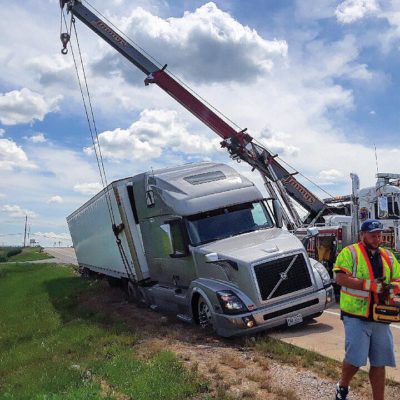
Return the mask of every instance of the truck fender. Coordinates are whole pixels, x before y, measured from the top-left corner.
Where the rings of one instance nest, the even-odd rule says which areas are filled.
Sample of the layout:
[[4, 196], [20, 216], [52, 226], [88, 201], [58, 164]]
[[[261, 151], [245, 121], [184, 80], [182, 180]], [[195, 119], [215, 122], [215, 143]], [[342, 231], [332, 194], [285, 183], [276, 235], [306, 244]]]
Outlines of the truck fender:
[[[199, 278], [192, 282], [190, 293], [190, 297], [192, 316], [195, 321], [198, 322], [197, 309], [197, 305], [199, 297], [201, 296], [205, 299], [213, 313], [217, 312], [216, 311], [215, 306], [217, 306], [219, 310], [220, 305], [215, 292], [219, 291], [228, 290], [232, 292], [240, 298], [246, 306], [253, 305], [253, 301], [245, 294], [234, 286], [210, 279], [203, 278]], [[222, 309], [220, 311], [222, 314]]]
[[325, 269], [326, 271], [326, 268], [318, 261], [312, 258], [309, 258], [311, 267], [313, 273], [314, 279], [316, 283], [317, 287], [317, 289], [321, 289], [325, 286], [321, 275], [317, 268], [321, 267]]
[[192, 288], [190, 304], [190, 309], [192, 316], [192, 317], [196, 324], [200, 323], [199, 322], [199, 319], [197, 307], [200, 296], [206, 301], [210, 309], [214, 314], [214, 308], [208, 296], [205, 291], [201, 288], [195, 286], [195, 287]]

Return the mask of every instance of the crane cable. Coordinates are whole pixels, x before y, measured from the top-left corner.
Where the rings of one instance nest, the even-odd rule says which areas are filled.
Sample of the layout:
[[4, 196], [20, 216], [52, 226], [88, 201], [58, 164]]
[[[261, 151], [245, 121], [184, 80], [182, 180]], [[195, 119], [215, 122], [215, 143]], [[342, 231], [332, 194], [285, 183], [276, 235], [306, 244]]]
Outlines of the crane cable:
[[[85, 94], [83, 89], [77, 61], [71, 41], [69, 39], [69, 44], [74, 63], [75, 70], [82, 99], [89, 130], [92, 141], [102, 185], [107, 204], [108, 212], [111, 222], [113, 232], [116, 238], [116, 241], [121, 258], [129, 281], [134, 282], [136, 281], [130, 266], [129, 261], [119, 236], [120, 230], [116, 223], [116, 221], [112, 206], [110, 189], [108, 189], [108, 184], [101, 147], [96, 123], [88, 84], [78, 37], [74, 16], [71, 13], [71, 18], [69, 30], [65, 15], [64, 10], [61, 10], [61, 31], [62, 29], [62, 20], [64, 20], [65, 27], [67, 31], [68, 36], [71, 37], [72, 27], [74, 32], [75, 38], [77, 45], [83, 78], [85, 84], [86, 94]], [[62, 54], [67, 54], [63, 50]], [[59, 37], [62, 37], [62, 32]], [[90, 117], [89, 114], [88, 108], [90, 111]]]
[[[74, 63], [75, 70], [80, 90], [88, 126], [96, 158], [102, 185], [104, 190], [108, 185], [101, 150], [98, 138], [97, 125], [96, 127], [92, 104], [86, 76], [77, 34], [74, 17], [71, 14], [71, 20], [69, 30], [68, 29], [65, 15], [63, 11], [62, 12], [69, 37], [72, 32], [72, 25], [74, 28], [75, 38], [76, 38], [81, 65], [82, 72], [85, 84], [86, 91], [86, 95], [88, 99], [88, 103], [87, 103], [83, 89], [77, 61], [76, 60], [75, 53], [71, 41], [69, 42], [70, 48]], [[106, 194], [107, 205], [111, 221], [114, 225], [115, 219], [111, 205], [110, 197]], [[90, 109], [92, 119], [91, 123], [88, 109]]]

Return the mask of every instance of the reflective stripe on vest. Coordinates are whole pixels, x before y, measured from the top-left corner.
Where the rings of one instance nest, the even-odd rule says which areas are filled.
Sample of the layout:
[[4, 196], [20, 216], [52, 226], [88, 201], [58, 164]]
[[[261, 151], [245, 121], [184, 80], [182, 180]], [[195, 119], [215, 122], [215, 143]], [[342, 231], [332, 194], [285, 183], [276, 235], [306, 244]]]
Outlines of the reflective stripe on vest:
[[353, 289], [345, 287], [341, 287], [343, 288], [341, 290], [346, 293], [351, 294], [351, 295], [363, 298], [367, 298], [369, 297], [369, 293], [368, 291]]
[[356, 277], [358, 261], [358, 255], [354, 245], [353, 245], [348, 246], [348, 247], [351, 253], [353, 262], [353, 269], [352, 276], [355, 277]]
[[382, 257], [383, 258], [384, 258], [390, 269], [390, 273], [392, 276], [393, 262], [394, 264], [393, 256], [391, 252], [385, 249], [381, 248], [380, 249], [380, 253]]

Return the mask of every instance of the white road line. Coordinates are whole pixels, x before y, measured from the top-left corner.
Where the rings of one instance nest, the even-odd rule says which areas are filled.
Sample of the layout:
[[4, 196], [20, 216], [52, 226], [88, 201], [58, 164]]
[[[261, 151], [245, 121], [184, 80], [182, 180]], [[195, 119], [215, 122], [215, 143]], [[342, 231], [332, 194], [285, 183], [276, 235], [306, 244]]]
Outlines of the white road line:
[[[340, 317], [340, 313], [333, 312], [331, 311], [325, 310], [324, 313], [325, 313], [338, 316]], [[391, 323], [391, 327], [396, 329], [400, 329], [400, 326], [392, 324]]]
[[326, 313], [334, 315], [340, 316], [340, 313], [333, 312], [331, 311], [325, 310], [324, 313]]

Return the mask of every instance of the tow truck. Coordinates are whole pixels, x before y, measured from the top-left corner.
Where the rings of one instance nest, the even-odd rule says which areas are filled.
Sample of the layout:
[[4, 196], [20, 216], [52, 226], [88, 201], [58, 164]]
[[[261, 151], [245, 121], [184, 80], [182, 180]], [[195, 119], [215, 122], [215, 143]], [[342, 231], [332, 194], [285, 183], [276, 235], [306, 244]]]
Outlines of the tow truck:
[[[353, 191], [351, 195], [321, 200], [300, 182], [296, 179], [297, 171], [290, 172], [278, 161], [278, 157], [253, 139], [246, 129], [236, 130], [223, 118], [212, 110], [169, 74], [166, 65], [160, 68], [141, 52], [131, 45], [113, 29], [84, 6], [81, 1], [60, 0], [60, 6], [79, 19], [143, 72], [146, 76], [145, 85], [155, 84], [165, 91], [222, 138], [221, 146], [227, 149], [232, 159], [245, 162], [260, 173], [270, 198], [280, 201], [282, 215], [287, 229], [293, 232], [301, 239], [307, 238], [309, 227], [316, 227], [319, 234], [307, 241], [309, 255], [321, 262], [331, 274], [336, 255], [345, 246], [358, 240], [358, 231], [360, 223], [367, 218], [380, 218], [385, 225], [384, 244], [396, 250], [400, 250], [400, 228], [397, 220], [399, 219], [400, 191], [393, 183], [396, 178], [399, 182], [399, 176], [392, 174], [379, 174], [376, 189], [370, 188], [359, 190], [359, 180], [355, 174], [351, 174]], [[70, 33], [62, 33], [63, 53], [67, 53], [67, 45], [70, 39]], [[306, 216], [300, 216], [293, 202], [298, 204], [307, 212]]]
[[[325, 205], [284, 168], [267, 149], [255, 142], [246, 129], [236, 130], [226, 121], [168, 73], [166, 65], [160, 68], [78, 0], [60, 0], [61, 11], [65, 9], [71, 14], [71, 27], [77, 18], [108, 43], [145, 74], [145, 85], [156, 84], [221, 137], [221, 146], [227, 150], [233, 159], [244, 161], [261, 174], [270, 198], [264, 199], [254, 184], [227, 166], [212, 163], [194, 164], [148, 172], [113, 182], [67, 218], [79, 265], [83, 275], [102, 274], [114, 284], [122, 284], [131, 298], [145, 303], [152, 308], [173, 312], [182, 320], [195, 322], [210, 327], [223, 337], [264, 329], [283, 324], [292, 325], [319, 315], [334, 302], [333, 287], [328, 273], [322, 264], [308, 257], [303, 244], [317, 233], [309, 229], [303, 242], [283, 227], [284, 221], [291, 230], [301, 225], [301, 220], [292, 204], [290, 196], [306, 201], [308, 211], [316, 216]], [[60, 37], [63, 45], [62, 53], [66, 55], [71, 32], [63, 32]], [[112, 224], [106, 216], [110, 213]]]

